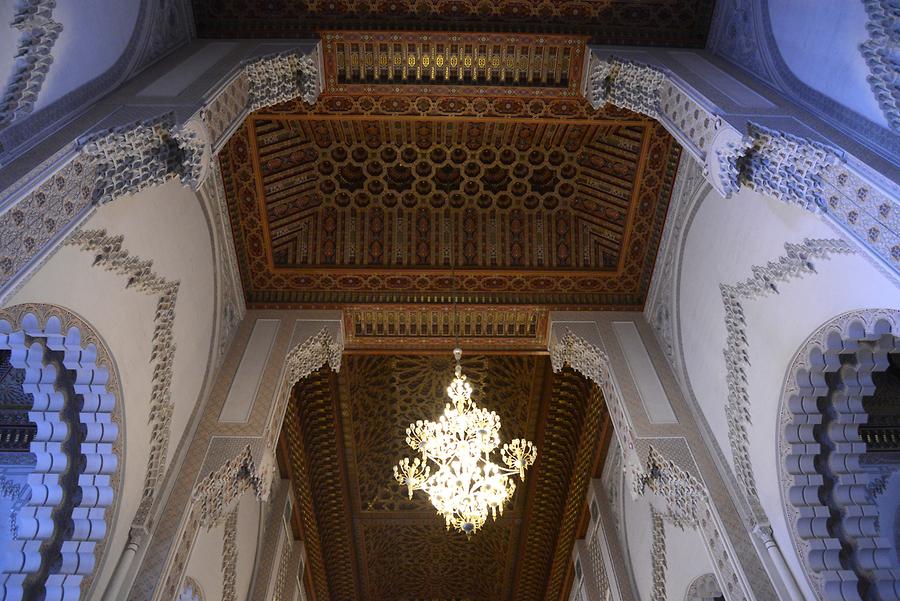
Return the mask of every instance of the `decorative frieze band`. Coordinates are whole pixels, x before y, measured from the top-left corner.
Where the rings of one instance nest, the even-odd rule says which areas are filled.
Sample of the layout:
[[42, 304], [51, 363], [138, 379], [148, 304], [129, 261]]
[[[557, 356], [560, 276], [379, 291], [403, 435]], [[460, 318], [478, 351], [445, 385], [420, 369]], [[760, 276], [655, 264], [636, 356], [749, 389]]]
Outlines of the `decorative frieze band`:
[[14, 61], [13, 70], [7, 81], [0, 105], [0, 126], [32, 111], [53, 60], [52, 49], [63, 28], [62, 24], [52, 19], [52, 12], [56, 5], [56, 0], [19, 0], [10, 26], [21, 32]]
[[665, 524], [662, 515], [651, 508], [651, 555], [652, 577], [652, 588], [651, 601], [666, 601], [666, 573], [667, 567], [665, 533]]
[[237, 533], [238, 507], [234, 507], [225, 521], [224, 532], [222, 565], [223, 575], [223, 586], [222, 601], [236, 601], [237, 596], [236, 592], [238, 551], [237, 546]]

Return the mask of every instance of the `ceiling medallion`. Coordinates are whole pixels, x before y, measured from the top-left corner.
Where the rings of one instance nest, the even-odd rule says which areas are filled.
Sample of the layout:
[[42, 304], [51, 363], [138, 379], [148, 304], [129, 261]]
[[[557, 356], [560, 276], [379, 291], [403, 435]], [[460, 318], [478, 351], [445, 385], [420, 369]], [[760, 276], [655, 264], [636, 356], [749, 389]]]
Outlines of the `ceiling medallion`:
[[[516, 486], [512, 476], [517, 474], [524, 482], [525, 470], [536, 461], [536, 447], [532, 442], [522, 439], [514, 439], [499, 450], [505, 468], [491, 462], [491, 454], [500, 444], [500, 419], [496, 412], [480, 408], [471, 400], [472, 388], [462, 373], [460, 362], [462, 351], [457, 347], [453, 352], [456, 362], [455, 377], [446, 390], [450, 400], [438, 421], [418, 420], [407, 428], [406, 443], [422, 457], [404, 458], [394, 469], [394, 477], [402, 485], [406, 485], [411, 499], [415, 489], [425, 491], [439, 514], [444, 516], [448, 530], [453, 527], [469, 536], [484, 525], [489, 515], [493, 519], [503, 512], [504, 505], [513, 496]], [[437, 468], [432, 472], [432, 463]]]

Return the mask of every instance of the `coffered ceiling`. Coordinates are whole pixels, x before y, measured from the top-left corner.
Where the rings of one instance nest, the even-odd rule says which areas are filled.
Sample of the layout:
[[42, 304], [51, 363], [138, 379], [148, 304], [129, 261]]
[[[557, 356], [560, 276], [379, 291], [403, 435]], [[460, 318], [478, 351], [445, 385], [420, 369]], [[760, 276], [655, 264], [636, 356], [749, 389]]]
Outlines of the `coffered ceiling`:
[[252, 113], [218, 154], [245, 296], [249, 308], [342, 308], [348, 349], [448, 348], [457, 332], [467, 348], [545, 350], [547, 323], [551, 309], [643, 310], [680, 154], [680, 147], [658, 122], [613, 105], [594, 110], [581, 96], [586, 37], [553, 34], [322, 30], [323, 91], [312, 107], [298, 100]]
[[198, 37], [279, 38], [299, 38], [329, 29], [398, 30], [463, 30], [485, 32], [510, 31], [558, 32], [584, 34], [597, 44], [697, 47], [704, 46], [715, 2], [711, 0], [192, 0]]
[[453, 370], [450, 356], [346, 355], [339, 376], [323, 370], [297, 384], [287, 414], [280, 447], [281, 470], [290, 476], [297, 498], [295, 518], [309, 558], [309, 586], [318, 601], [359, 600], [429, 600], [516, 601], [564, 599], [571, 581], [571, 549], [586, 511], [584, 506], [588, 482], [601, 468], [610, 428], [600, 392], [571, 369], [553, 375], [547, 356], [466, 356], [462, 365], [476, 391], [475, 401], [501, 415], [503, 440], [523, 436], [537, 443], [538, 461], [516, 493], [512, 504], [496, 522], [490, 522], [471, 538], [449, 531], [421, 491], [411, 500], [392, 478], [392, 466], [409, 453], [403, 434], [410, 421], [435, 418], [443, 409], [444, 390]]
[[411, 304], [448, 302], [452, 297], [470, 303], [641, 310], [647, 291], [680, 151], [662, 125], [619, 109], [594, 111], [580, 99], [534, 99], [329, 95], [310, 109], [296, 104], [252, 116], [219, 154], [245, 292], [250, 307], [368, 304]]

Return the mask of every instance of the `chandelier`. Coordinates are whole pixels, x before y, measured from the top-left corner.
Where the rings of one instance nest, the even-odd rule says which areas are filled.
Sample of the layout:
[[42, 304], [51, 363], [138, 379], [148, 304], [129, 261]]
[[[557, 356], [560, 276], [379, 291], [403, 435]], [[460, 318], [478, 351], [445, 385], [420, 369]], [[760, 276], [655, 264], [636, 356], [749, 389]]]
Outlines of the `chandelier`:
[[491, 454], [500, 444], [500, 419], [496, 413], [479, 407], [471, 400], [472, 388], [462, 373], [460, 362], [462, 351], [457, 347], [453, 352], [456, 362], [455, 377], [446, 390], [451, 402], [447, 403], [442, 416], [436, 421], [417, 420], [406, 429], [406, 443], [421, 455], [412, 459], [404, 458], [393, 470], [396, 481], [406, 486], [411, 500], [416, 489], [426, 492], [437, 511], [445, 519], [448, 530], [452, 527], [468, 535], [483, 527], [489, 516], [494, 519], [503, 512], [504, 504], [513, 496], [516, 486], [513, 476], [518, 475], [524, 482], [525, 470], [536, 460], [536, 448], [532, 442], [515, 438], [499, 450], [505, 467], [491, 462]]

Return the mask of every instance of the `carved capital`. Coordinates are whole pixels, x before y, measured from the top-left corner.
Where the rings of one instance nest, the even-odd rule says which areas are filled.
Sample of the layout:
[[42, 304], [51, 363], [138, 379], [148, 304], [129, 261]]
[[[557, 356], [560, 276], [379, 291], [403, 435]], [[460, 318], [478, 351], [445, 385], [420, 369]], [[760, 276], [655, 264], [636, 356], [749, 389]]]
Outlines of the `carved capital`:
[[626, 108], [655, 118], [659, 116], [660, 99], [662, 87], [667, 78], [661, 70], [651, 66], [622, 60], [612, 56], [601, 59], [592, 51], [587, 54], [584, 92], [586, 98], [596, 110], [608, 102], [620, 108]]
[[263, 57], [246, 65], [245, 70], [249, 83], [249, 107], [251, 111], [299, 98], [308, 104], [314, 104], [323, 88], [324, 75], [322, 70], [320, 44], [309, 53], [294, 51]]

